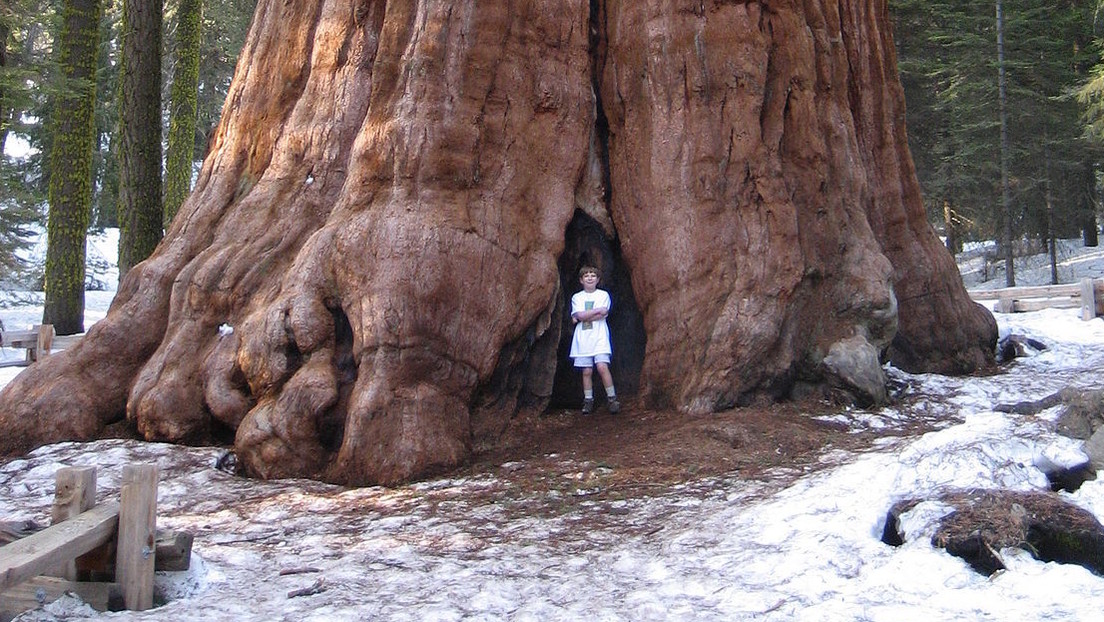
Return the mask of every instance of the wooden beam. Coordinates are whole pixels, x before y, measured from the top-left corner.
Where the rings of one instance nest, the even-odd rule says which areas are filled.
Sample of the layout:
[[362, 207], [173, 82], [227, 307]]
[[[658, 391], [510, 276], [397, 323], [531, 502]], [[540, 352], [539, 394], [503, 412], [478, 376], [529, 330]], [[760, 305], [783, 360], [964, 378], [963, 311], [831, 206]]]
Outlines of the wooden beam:
[[33, 350], [28, 350], [28, 357], [33, 361], [40, 360], [50, 354], [52, 343], [55, 333], [54, 327], [51, 324], [35, 325], [37, 332], [35, 346]]
[[1038, 286], [1017, 287], [987, 290], [968, 290], [970, 297], [976, 300], [997, 300], [1007, 297], [1016, 299], [1031, 298], [1045, 298], [1080, 297], [1081, 290], [1079, 284], [1066, 284], [1062, 285]]
[[119, 505], [113, 502], [105, 502], [76, 517], [33, 534], [0, 548], [0, 593], [30, 578], [52, 570], [63, 562], [88, 552], [107, 541], [113, 536], [119, 523]]
[[1081, 313], [1083, 321], [1088, 321], [1094, 319], [1097, 315], [1096, 310], [1097, 306], [1096, 302], [1095, 289], [1092, 278], [1083, 278], [1080, 282]]
[[1079, 309], [1081, 306], [1080, 301], [1064, 299], [1028, 299], [1024, 300], [1015, 300], [1013, 306], [1013, 312], [1025, 312], [1036, 311], [1049, 308], [1056, 309]]
[[158, 471], [156, 465], [126, 465], [122, 472], [118, 537], [118, 550], [116, 560], [116, 580], [122, 587], [125, 605], [128, 610], [141, 611], [151, 608], [153, 603], [153, 587], [155, 560], [156, 522], [156, 506]]
[[21, 348], [33, 347], [37, 344], [38, 334], [38, 329], [33, 330], [24, 330], [0, 331], [0, 344], [6, 347]]
[[[52, 517], [52, 524], [58, 524], [75, 517], [92, 508], [96, 502], [96, 469], [92, 467], [63, 467], [56, 472], [55, 477], [56, 484], [54, 502], [51, 513]], [[76, 559], [69, 559], [62, 563], [52, 574], [70, 581], [78, 580]]]
[[73, 582], [53, 577], [35, 577], [0, 593], [0, 622], [9, 622], [14, 617], [39, 606], [56, 600], [66, 593], [76, 594], [83, 601], [97, 611], [108, 611], [112, 606], [121, 600], [121, 590], [116, 583]]
[[188, 532], [166, 531], [158, 533], [156, 544], [155, 561], [155, 570], [162, 571], [184, 571], [190, 568], [190, 558], [194, 537]]

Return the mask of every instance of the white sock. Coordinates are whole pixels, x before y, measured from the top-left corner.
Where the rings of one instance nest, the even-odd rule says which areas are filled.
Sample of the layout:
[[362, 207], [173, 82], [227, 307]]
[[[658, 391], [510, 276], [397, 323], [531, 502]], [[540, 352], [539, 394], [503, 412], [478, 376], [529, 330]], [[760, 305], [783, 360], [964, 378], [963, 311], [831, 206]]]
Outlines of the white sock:
[[616, 398], [616, 394], [615, 387], [611, 385], [611, 386], [605, 388], [606, 393], [608, 398], [612, 399]]
[[593, 398], [593, 390], [584, 390], [584, 398], [587, 400], [592, 400]]

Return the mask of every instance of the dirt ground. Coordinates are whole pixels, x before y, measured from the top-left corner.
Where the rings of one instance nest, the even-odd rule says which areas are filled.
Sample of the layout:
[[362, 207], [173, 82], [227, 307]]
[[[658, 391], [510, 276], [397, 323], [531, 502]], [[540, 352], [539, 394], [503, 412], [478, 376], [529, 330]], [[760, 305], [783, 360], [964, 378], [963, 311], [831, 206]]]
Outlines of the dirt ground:
[[933, 427], [936, 417], [919, 415], [904, 428], [859, 433], [842, 423], [817, 420], [817, 416], [848, 412], [845, 407], [822, 400], [805, 401], [742, 407], [718, 413], [690, 415], [674, 411], [648, 410], [635, 401], [625, 402], [621, 413], [612, 416], [601, 404], [595, 414], [583, 415], [578, 411], [556, 410], [532, 417], [517, 427], [521, 432], [510, 434], [500, 448], [478, 454], [462, 472], [472, 474], [492, 472], [531, 492], [559, 488], [600, 497], [629, 497], [664, 492], [672, 486], [716, 476], [758, 480], [790, 479], [779, 471], [796, 476], [824, 466], [823, 455], [832, 450], [863, 450], [879, 437], [917, 433]]

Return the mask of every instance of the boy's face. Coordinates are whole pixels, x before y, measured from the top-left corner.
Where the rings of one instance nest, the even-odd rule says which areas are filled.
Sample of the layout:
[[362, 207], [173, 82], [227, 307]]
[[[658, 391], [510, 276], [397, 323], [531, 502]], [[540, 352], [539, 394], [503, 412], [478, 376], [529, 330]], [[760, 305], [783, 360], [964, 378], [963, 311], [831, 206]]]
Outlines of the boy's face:
[[585, 272], [580, 278], [580, 282], [583, 286], [585, 291], [590, 292], [595, 290], [599, 281], [598, 273], [594, 272]]

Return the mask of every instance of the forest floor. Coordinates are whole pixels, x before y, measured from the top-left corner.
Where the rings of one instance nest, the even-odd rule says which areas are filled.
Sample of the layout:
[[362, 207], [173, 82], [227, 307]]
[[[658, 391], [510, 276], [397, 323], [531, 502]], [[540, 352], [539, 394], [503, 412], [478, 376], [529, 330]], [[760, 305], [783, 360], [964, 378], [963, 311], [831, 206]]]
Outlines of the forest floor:
[[746, 406], [715, 413], [696, 415], [644, 408], [637, 400], [622, 400], [622, 411], [613, 416], [600, 401], [596, 412], [585, 416], [577, 410], [552, 410], [520, 422], [497, 448], [476, 453], [470, 464], [459, 470], [461, 475], [488, 474], [509, 481], [530, 500], [558, 498], [542, 494], [557, 490], [581, 500], [621, 499], [667, 493], [673, 487], [720, 477], [759, 481], [772, 488], [819, 469], [833, 466], [832, 452], [862, 452], [886, 437], [913, 436], [950, 424], [946, 412], [927, 396], [922, 404], [909, 397], [898, 401], [891, 408], [908, 415], [868, 425], [878, 414], [848, 407], [821, 399]]

